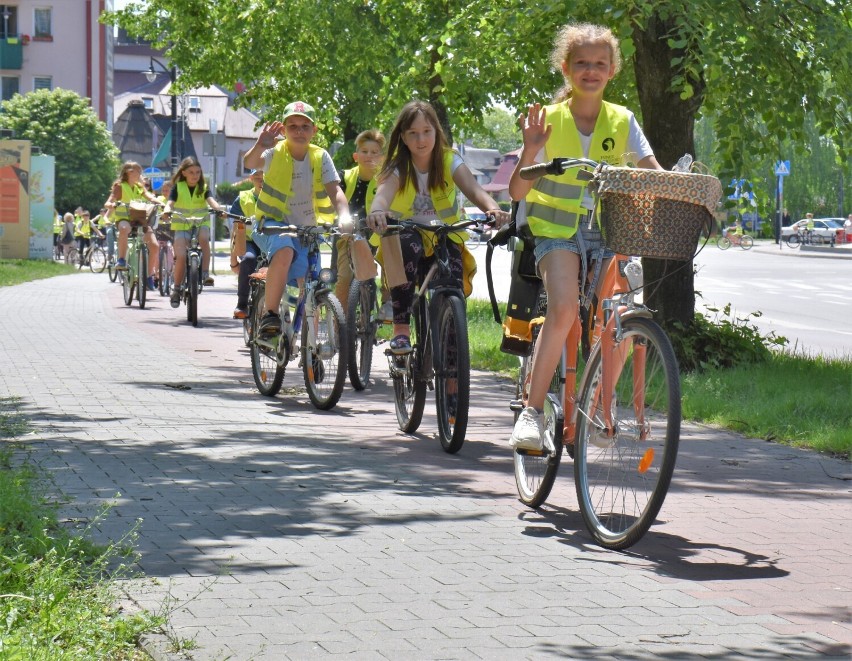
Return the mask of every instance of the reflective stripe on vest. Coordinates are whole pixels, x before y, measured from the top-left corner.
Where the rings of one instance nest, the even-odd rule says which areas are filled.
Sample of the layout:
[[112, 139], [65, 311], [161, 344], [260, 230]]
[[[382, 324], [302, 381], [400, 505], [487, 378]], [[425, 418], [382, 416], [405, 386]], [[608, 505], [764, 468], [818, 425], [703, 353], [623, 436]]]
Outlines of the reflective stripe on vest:
[[[526, 211], [530, 229], [536, 237], [569, 238], [576, 233], [580, 220], [586, 216], [586, 210], [582, 204], [587, 182], [577, 179], [576, 170], [570, 170], [559, 176], [546, 176], [537, 181], [526, 197]], [[604, 101], [596, 122], [588, 157], [593, 160], [613, 164], [620, 164], [627, 148], [630, 114], [626, 108]], [[567, 102], [546, 106], [547, 120], [554, 126], [551, 135], [545, 146], [545, 157], [548, 161], [554, 158], [584, 154], [578, 131]]]
[[[194, 194], [191, 193], [189, 187], [185, 181], [180, 181], [176, 183], [177, 199], [173, 207], [173, 210], [186, 216], [203, 216], [207, 214], [207, 204], [203, 188], [200, 184], [196, 185]], [[173, 219], [171, 225], [171, 229], [175, 231], [188, 231], [192, 228], [192, 223], [182, 222], [178, 219]]]
[[[132, 201], [147, 201], [144, 194], [144, 188], [140, 185], [132, 186], [127, 182], [121, 182], [122, 196], [120, 201], [126, 204]], [[129, 219], [129, 213], [127, 207], [122, 205], [115, 208], [114, 211], [116, 223]]]
[[[293, 159], [284, 140], [276, 144], [269, 171], [265, 174], [263, 185], [256, 203], [256, 210], [265, 216], [277, 221], [284, 221], [289, 214], [289, 199], [292, 195]], [[313, 201], [316, 222], [333, 222], [334, 210], [322, 180], [323, 149], [313, 144], [308, 144], [308, 156], [312, 173], [313, 192], [314, 196]]]

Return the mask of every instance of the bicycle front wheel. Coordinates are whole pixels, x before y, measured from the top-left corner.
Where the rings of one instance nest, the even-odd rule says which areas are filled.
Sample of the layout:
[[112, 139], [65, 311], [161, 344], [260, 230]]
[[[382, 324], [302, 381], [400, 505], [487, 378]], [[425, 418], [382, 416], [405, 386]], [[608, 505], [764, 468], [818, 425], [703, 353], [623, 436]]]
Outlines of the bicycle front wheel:
[[[302, 361], [304, 380], [310, 400], [319, 410], [328, 410], [334, 407], [341, 397], [346, 377], [348, 345], [346, 322], [342, 307], [336, 296], [331, 293], [321, 293], [317, 295], [313, 319], [306, 319], [302, 327]], [[309, 323], [313, 324], [315, 340], [312, 345], [310, 340]]]
[[137, 292], [139, 304], [141, 310], [145, 308], [147, 293], [148, 254], [147, 248], [144, 246], [138, 250]]
[[254, 292], [254, 297], [249, 309], [252, 331], [249, 345], [253, 378], [258, 389], [262, 395], [271, 397], [276, 395], [280, 390], [283, 381], [285, 370], [284, 366], [285, 362], [281, 355], [287, 342], [286, 336], [281, 335], [270, 339], [261, 338], [258, 331], [260, 322], [266, 311], [265, 302], [265, 288], [264, 284], [259, 284]]
[[136, 284], [131, 272], [129, 271], [116, 271], [120, 278], [123, 291], [123, 299], [126, 306], [131, 306], [134, 299], [135, 289]]
[[432, 333], [434, 350], [436, 408], [441, 445], [445, 452], [452, 454], [458, 452], [464, 443], [468, 420], [470, 385], [470, 358], [466, 320], [465, 303], [459, 296], [449, 294], [442, 297], [439, 309], [434, 319], [434, 325]]
[[[553, 451], [536, 451], [521, 449], [514, 449], [514, 471], [519, 500], [529, 507], [537, 508], [545, 502], [550, 493], [555, 482], [563, 451], [562, 428], [564, 421], [561, 417], [557, 420], [546, 420], [545, 426]], [[525, 407], [527, 403], [532, 373], [532, 366], [537, 346], [537, 342], [540, 326], [533, 327], [532, 343], [529, 355], [522, 359], [516, 384], [516, 401]], [[561, 391], [563, 363], [560, 359], [548, 390], [559, 398]]]
[[376, 305], [376, 287], [375, 280], [367, 280], [363, 281], [353, 280], [350, 288], [346, 315], [348, 343], [348, 368], [350, 381], [354, 389], [358, 391], [364, 390], [368, 384], [371, 371], [373, 351], [377, 330], [377, 322], [375, 317]]
[[[575, 484], [579, 506], [586, 525], [595, 540], [603, 547], [616, 550], [625, 549], [638, 541], [652, 525], [665, 499], [674, 469], [679, 441], [681, 418], [680, 386], [677, 361], [669, 339], [657, 323], [647, 318], [632, 318], [622, 322], [623, 335], [607, 365], [603, 365], [601, 344], [597, 345], [589, 361], [579, 396], [574, 461]], [[604, 367], [612, 370], [614, 383], [610, 409], [613, 427], [608, 433], [602, 393]]]
[[188, 261], [187, 268], [188, 268], [187, 317], [187, 321], [191, 322], [195, 328], [198, 324], [198, 314], [197, 307], [200, 288], [200, 261], [198, 255], [192, 255]]
[[720, 236], [717, 240], [717, 246], [722, 250], [728, 250], [731, 246], [731, 240], [726, 236]]
[[89, 267], [92, 273], [101, 273], [105, 270], [107, 262], [107, 257], [105, 251], [99, 247], [95, 247], [91, 252], [89, 260]]

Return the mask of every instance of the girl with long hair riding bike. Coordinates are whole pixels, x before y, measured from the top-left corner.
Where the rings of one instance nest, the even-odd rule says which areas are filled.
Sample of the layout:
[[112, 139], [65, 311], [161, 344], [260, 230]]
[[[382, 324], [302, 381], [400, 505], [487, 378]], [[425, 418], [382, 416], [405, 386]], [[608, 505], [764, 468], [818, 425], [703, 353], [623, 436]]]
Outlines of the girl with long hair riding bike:
[[533, 361], [528, 403], [517, 419], [510, 441], [513, 448], [540, 450], [543, 446], [542, 412], [549, 385], [560, 357], [568, 330], [579, 313], [579, 292], [578, 277], [587, 253], [601, 246], [600, 229], [580, 227], [590, 200], [585, 181], [576, 176], [576, 170], [568, 170], [564, 174], [546, 176], [534, 182], [520, 178], [520, 169], [558, 157], [582, 157], [616, 166], [634, 162], [641, 168], [661, 169], [633, 113], [626, 108], [603, 101], [605, 87], [622, 67], [618, 40], [608, 28], [590, 24], [567, 24], [558, 32], [550, 63], [563, 74], [565, 83], [551, 105], [532, 104], [518, 119], [523, 135], [523, 146], [509, 185], [510, 196], [519, 202], [518, 217], [525, 217], [535, 241], [535, 261], [547, 294], [548, 307]]
[[[370, 207], [367, 223], [371, 230], [383, 233], [387, 228], [387, 211], [411, 220], [427, 223], [437, 219], [449, 224], [460, 222], [458, 191], [484, 212], [495, 215], [498, 227], [508, 222], [510, 217], [479, 184], [458, 153], [450, 149], [434, 108], [425, 101], [412, 101], [405, 105], [398, 115], [391, 133], [387, 158], [378, 176], [379, 185]], [[390, 351], [401, 354], [410, 352], [410, 319], [415, 281], [427, 263], [422, 233], [408, 226], [400, 231], [400, 243], [407, 282], [390, 289], [393, 306], [393, 338], [390, 344]], [[452, 244], [449, 248], [450, 265], [454, 277], [463, 282], [463, 238], [452, 234]]]

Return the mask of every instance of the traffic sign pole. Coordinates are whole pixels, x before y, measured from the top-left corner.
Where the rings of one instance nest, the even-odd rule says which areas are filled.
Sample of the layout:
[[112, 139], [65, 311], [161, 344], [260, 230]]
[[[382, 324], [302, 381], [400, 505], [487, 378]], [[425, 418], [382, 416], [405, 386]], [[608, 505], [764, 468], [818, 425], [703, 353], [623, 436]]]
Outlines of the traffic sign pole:
[[782, 242], [783, 212], [784, 207], [783, 202], [783, 185], [784, 177], [790, 175], [790, 160], [776, 162], [775, 173], [778, 178], [778, 216], [779, 220], [778, 225], [778, 238], [779, 250], [782, 250], [783, 240]]

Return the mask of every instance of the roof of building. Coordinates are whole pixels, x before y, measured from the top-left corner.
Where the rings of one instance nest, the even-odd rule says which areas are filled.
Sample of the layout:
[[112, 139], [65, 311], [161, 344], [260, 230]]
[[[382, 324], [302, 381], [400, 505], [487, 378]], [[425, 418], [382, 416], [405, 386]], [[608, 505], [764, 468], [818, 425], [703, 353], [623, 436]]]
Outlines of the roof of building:
[[508, 189], [510, 177], [518, 160], [518, 151], [506, 154], [492, 178], [491, 182], [483, 185], [483, 188], [488, 192], [498, 192]]

